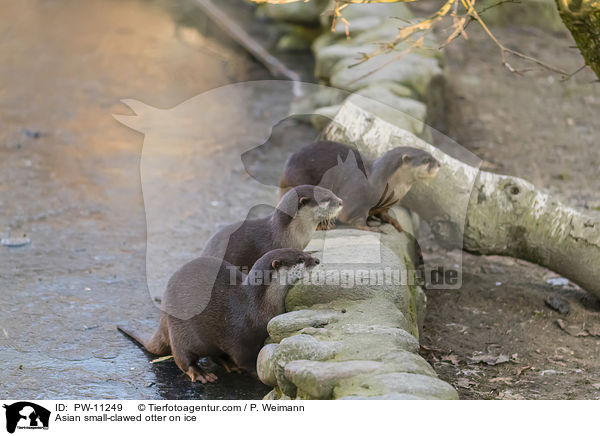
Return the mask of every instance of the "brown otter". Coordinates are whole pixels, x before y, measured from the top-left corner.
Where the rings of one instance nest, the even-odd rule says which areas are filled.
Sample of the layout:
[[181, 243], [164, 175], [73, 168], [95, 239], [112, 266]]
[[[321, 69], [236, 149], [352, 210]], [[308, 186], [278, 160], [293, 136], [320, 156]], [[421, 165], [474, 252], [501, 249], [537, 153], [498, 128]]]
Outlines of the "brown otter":
[[280, 184], [281, 196], [294, 186], [309, 184], [318, 185], [329, 189], [343, 200], [344, 206], [337, 218], [337, 222], [365, 230], [380, 231], [376, 228], [367, 226], [367, 221], [372, 218], [376, 218], [383, 222], [392, 224], [398, 231], [402, 231], [402, 227], [396, 219], [389, 214], [389, 208], [403, 198], [415, 181], [428, 181], [434, 178], [439, 169], [439, 162], [425, 151], [409, 147], [396, 147], [373, 161], [365, 160], [356, 149], [341, 143], [329, 141], [319, 141], [308, 145], [288, 157]]
[[211, 237], [200, 255], [220, 258], [246, 271], [263, 255], [272, 249], [281, 248], [289, 248], [304, 249], [311, 239], [320, 223], [329, 223], [342, 209], [343, 201], [327, 189], [316, 186], [302, 185], [290, 190], [283, 195], [272, 215], [264, 218], [247, 220], [226, 226]]
[[[227, 371], [242, 369], [256, 377], [256, 359], [268, 335], [266, 327], [269, 320], [285, 311], [284, 300], [288, 289], [302, 277], [306, 271], [319, 264], [319, 260], [300, 250], [285, 248], [270, 251], [259, 259], [246, 277], [231, 263], [211, 257], [200, 257], [182, 266], [169, 280], [163, 301], [163, 310], [159, 328], [151, 338], [142, 338], [137, 334], [121, 327], [117, 328], [142, 345], [152, 354], [161, 355], [172, 354], [177, 365], [192, 381], [213, 382], [218, 378], [198, 366], [198, 358], [210, 357], [225, 367]], [[215, 280], [204, 280], [208, 276]]]

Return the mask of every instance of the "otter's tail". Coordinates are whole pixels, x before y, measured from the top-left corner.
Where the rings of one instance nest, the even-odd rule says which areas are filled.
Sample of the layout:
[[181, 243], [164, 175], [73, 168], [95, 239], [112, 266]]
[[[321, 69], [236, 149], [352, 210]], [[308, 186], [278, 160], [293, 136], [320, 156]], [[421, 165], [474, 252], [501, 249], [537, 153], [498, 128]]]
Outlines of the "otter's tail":
[[162, 356], [171, 354], [171, 349], [166, 332], [166, 318], [161, 317], [160, 325], [152, 337], [144, 337], [130, 330], [120, 326], [116, 326], [118, 330], [144, 348], [149, 352], [158, 356]]

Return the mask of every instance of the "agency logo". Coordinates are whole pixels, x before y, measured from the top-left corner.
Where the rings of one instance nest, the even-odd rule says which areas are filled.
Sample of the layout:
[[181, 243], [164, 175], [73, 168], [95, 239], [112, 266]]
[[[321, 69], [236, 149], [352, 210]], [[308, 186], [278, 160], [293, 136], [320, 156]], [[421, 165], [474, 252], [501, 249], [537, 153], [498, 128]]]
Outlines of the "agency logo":
[[6, 410], [6, 429], [10, 434], [14, 433], [16, 429], [48, 429], [51, 412], [43, 407], [31, 402], [18, 402], [10, 405], [2, 405]]

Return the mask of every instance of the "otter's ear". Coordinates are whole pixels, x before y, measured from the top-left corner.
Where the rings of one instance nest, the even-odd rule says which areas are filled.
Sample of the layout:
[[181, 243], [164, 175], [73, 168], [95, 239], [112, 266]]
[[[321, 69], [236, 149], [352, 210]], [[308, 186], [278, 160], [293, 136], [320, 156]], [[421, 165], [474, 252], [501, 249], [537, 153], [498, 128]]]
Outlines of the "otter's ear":
[[281, 263], [281, 262], [277, 260], [273, 260], [271, 265], [274, 270], [276, 270], [280, 267]]
[[309, 203], [310, 199], [310, 197], [301, 197], [299, 200], [299, 205], [302, 206], [303, 206]]
[[409, 159], [410, 159], [408, 154], [403, 154], [402, 157], [402, 162], [403, 164], [409, 161]]

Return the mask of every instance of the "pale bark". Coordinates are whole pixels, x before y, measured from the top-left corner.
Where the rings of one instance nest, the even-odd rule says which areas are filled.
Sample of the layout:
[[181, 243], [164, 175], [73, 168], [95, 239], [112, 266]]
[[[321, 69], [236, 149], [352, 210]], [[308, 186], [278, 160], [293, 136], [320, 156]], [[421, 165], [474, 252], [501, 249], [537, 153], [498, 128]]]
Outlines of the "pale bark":
[[520, 178], [490, 173], [461, 162], [404, 130], [373, 116], [351, 103], [346, 103], [324, 133], [326, 138], [354, 145], [367, 156], [374, 157], [398, 146], [410, 146], [426, 150], [436, 157], [441, 163], [440, 173], [429, 185], [415, 184], [405, 199], [404, 204], [412, 209], [427, 221], [439, 242], [474, 253], [504, 255], [522, 259], [541, 265], [569, 279], [600, 298], [600, 220], [568, 206], [547, 194], [539, 191], [530, 183]]

